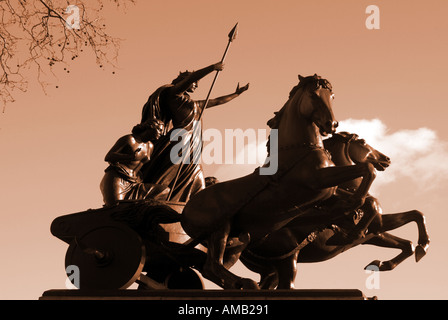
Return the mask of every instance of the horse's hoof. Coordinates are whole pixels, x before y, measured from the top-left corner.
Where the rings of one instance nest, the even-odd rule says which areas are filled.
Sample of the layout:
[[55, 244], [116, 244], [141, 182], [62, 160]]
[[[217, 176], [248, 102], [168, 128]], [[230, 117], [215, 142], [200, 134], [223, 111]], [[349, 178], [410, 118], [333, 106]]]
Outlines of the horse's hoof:
[[415, 258], [416, 262], [418, 262], [426, 255], [429, 244], [425, 244], [427, 245], [418, 245], [415, 249]]
[[383, 261], [378, 260], [374, 260], [368, 265], [364, 268], [364, 270], [379, 271], [389, 271], [394, 269], [396, 265], [389, 261], [381, 262]]
[[278, 277], [276, 272], [273, 272], [269, 274], [261, 277], [261, 281], [258, 284], [261, 290], [272, 290], [276, 288], [278, 284]]
[[[365, 267], [364, 270], [375, 270], [377, 269], [379, 271], [381, 264], [382, 264], [380, 260], [374, 260]], [[373, 269], [372, 267], [373, 265]]]
[[243, 278], [239, 280], [238, 285], [239, 285], [241, 289], [245, 290], [249, 289], [256, 290], [260, 290], [259, 284], [251, 279], [245, 278]]

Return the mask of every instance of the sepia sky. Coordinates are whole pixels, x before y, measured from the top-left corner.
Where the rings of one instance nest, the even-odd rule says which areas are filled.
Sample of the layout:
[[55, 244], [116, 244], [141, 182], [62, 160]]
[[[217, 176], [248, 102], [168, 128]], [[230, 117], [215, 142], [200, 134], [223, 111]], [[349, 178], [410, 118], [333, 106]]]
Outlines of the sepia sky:
[[[409, 1], [323, 0], [314, 2], [291, 0], [208, 1], [204, 0], [176, 1], [139, 1], [123, 10], [107, 8], [105, 17], [109, 32], [123, 39], [116, 68], [109, 66], [99, 68], [87, 53], [69, 65], [69, 73], [58, 67], [45, 95], [30, 69], [30, 85], [26, 93], [17, 93], [15, 102], [8, 105], [0, 117], [1, 180], [0, 193], [0, 256], [0, 299], [37, 299], [45, 290], [65, 288], [64, 259], [67, 245], [50, 234], [50, 224], [57, 216], [102, 207], [99, 185], [106, 166], [104, 156], [119, 137], [128, 133], [140, 121], [141, 109], [150, 94], [161, 85], [168, 83], [181, 71], [199, 69], [220, 60], [226, 46], [230, 29], [238, 22], [239, 32], [229, 51], [225, 64], [213, 90], [212, 97], [233, 92], [238, 84], [250, 83], [249, 90], [228, 104], [207, 110], [203, 117], [205, 129], [267, 129], [266, 122], [284, 104], [291, 88], [298, 83], [298, 74], [305, 76], [317, 73], [331, 82], [335, 93], [334, 112], [341, 129], [357, 133], [371, 145], [392, 158], [392, 167], [378, 174], [371, 191], [381, 202], [384, 214], [418, 209], [425, 214], [431, 239], [431, 246], [427, 255], [417, 264], [412, 256], [394, 270], [380, 274], [380, 289], [366, 288], [367, 273], [362, 269], [373, 260], [388, 260], [398, 254], [398, 250], [368, 246], [358, 246], [326, 262], [299, 265], [295, 288], [354, 288], [381, 299], [447, 299], [448, 277], [445, 270], [448, 263], [446, 228], [448, 221], [445, 204], [448, 187], [448, 138], [446, 93], [448, 85], [447, 0]], [[204, 165], [205, 174], [223, 181], [250, 173], [257, 165], [211, 165]], [[380, 29], [366, 29], [366, 8], [373, 3], [380, 9]], [[409, 224], [390, 233], [417, 242], [417, 229], [415, 224]], [[204, 100], [213, 79], [209, 76], [200, 82], [194, 98]], [[240, 275], [254, 276], [239, 263], [231, 270]]]

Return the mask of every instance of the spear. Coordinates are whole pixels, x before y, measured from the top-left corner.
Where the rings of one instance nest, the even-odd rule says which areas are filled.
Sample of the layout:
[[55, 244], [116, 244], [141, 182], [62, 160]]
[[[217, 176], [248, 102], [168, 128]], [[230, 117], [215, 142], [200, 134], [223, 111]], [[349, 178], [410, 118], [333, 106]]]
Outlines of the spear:
[[[237, 32], [238, 23], [236, 23], [236, 24], [232, 29], [228, 35], [229, 39], [221, 61], [222, 64], [224, 62], [229, 49], [231, 44], [236, 38], [238, 31]], [[200, 120], [204, 111], [206, 108], [208, 104], [210, 96], [220, 71], [218, 70], [217, 70], [210, 89], [208, 93], [204, 104], [204, 108], [202, 109], [198, 120]]]
[[[231, 44], [236, 38], [238, 31], [237, 32], [238, 23], [235, 24], [235, 25], [229, 33], [228, 36], [228, 42], [226, 48], [222, 57], [221, 62], [222, 63], [224, 62]], [[214, 78], [206, 98], [204, 104], [204, 106], [201, 111], [198, 119], [196, 123], [199, 123], [202, 117], [204, 111], [207, 107], [210, 97], [212, 91], [218, 77], [220, 71], [218, 70], [217, 70]], [[173, 185], [167, 197], [167, 201], [169, 201], [170, 200], [176, 184], [182, 167], [183, 161], [179, 164], [179, 165]], [[193, 136], [197, 128], [201, 128], [200, 127], [199, 125], [195, 125], [193, 129]], [[185, 157], [185, 155], [182, 156]]]

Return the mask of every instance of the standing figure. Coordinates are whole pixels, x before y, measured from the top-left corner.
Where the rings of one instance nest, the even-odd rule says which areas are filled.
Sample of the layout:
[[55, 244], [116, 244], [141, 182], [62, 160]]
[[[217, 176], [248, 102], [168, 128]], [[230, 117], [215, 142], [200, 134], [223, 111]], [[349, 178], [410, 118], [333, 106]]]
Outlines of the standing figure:
[[[142, 111], [141, 123], [145, 123], [154, 119], [158, 119], [164, 122], [165, 128], [164, 136], [159, 139], [155, 145], [152, 161], [142, 167], [144, 181], [163, 185], [173, 190], [168, 200], [185, 202], [189, 200], [192, 195], [205, 188], [204, 176], [200, 160], [202, 144], [201, 115], [205, 107], [209, 108], [229, 102], [248, 89], [249, 84], [243, 87], [238, 87], [234, 93], [209, 100], [207, 104], [205, 100], [194, 101], [189, 94], [194, 92], [198, 85], [199, 80], [214, 71], [222, 71], [224, 64], [220, 62], [193, 72], [187, 71], [179, 74], [172, 82], [157, 89], [149, 98]], [[171, 155], [173, 148], [179, 141], [188, 142], [186, 154], [181, 155], [184, 160], [181, 165], [172, 160]], [[179, 172], [179, 164], [181, 167]]]
[[166, 197], [169, 190], [162, 186], [154, 184], [146, 184], [142, 182], [140, 170], [144, 163], [149, 161], [154, 148], [153, 142], [160, 138], [164, 128], [162, 120], [153, 120], [134, 126], [132, 133], [121, 137], [110, 150], [105, 157], [105, 161], [109, 163], [104, 176], [100, 184], [100, 187], [105, 205], [110, 206], [117, 204], [121, 200], [136, 200], [150, 198]]

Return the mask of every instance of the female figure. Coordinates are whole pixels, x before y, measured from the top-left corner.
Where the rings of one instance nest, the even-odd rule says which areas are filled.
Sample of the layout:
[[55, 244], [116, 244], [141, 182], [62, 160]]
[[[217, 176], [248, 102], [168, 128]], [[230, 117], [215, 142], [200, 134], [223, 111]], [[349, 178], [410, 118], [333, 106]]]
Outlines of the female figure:
[[[173, 189], [169, 200], [187, 202], [192, 195], [205, 188], [205, 183], [202, 168], [199, 160], [201, 155], [202, 145], [201, 115], [205, 107], [209, 108], [229, 102], [248, 89], [248, 84], [242, 88], [238, 87], [234, 93], [209, 100], [206, 107], [206, 100], [193, 100], [190, 96], [198, 86], [198, 81], [202, 78], [214, 71], [223, 71], [223, 63], [216, 63], [194, 72], [183, 72], [169, 84], [158, 88], [149, 98], [142, 111], [142, 123], [156, 119], [163, 121], [165, 126], [165, 135], [159, 139], [155, 145], [152, 161], [142, 168], [144, 181], [163, 185], [169, 188]], [[188, 141], [187, 153], [181, 156], [184, 160], [182, 164], [177, 163], [171, 159], [171, 151], [180, 139], [183, 142]]]
[[155, 120], [134, 126], [132, 133], [124, 136], [119, 139], [105, 156], [105, 160], [109, 165], [101, 182], [100, 187], [105, 205], [109, 206], [117, 204], [119, 200], [133, 200], [144, 199], [150, 197], [165, 196], [168, 192], [164, 187], [152, 184], [143, 184], [140, 174], [140, 170], [144, 163], [149, 161], [154, 148], [153, 142], [157, 140], [161, 135], [163, 131], [163, 121]]

